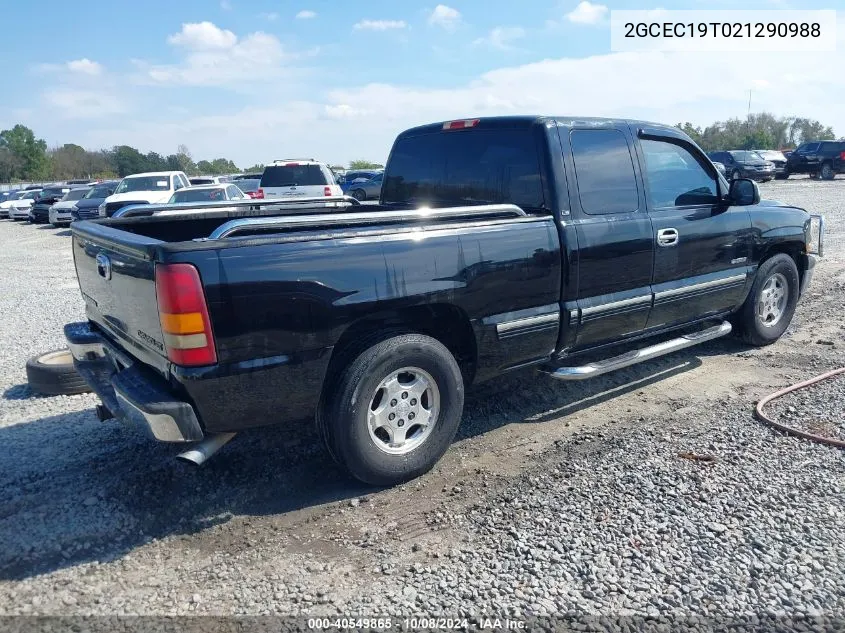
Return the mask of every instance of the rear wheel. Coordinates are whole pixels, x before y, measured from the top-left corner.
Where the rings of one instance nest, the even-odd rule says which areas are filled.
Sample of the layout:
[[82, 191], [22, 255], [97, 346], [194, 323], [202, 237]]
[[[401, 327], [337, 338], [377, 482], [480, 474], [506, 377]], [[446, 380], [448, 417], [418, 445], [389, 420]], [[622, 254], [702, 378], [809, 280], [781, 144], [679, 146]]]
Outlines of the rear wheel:
[[339, 371], [326, 387], [317, 415], [317, 421], [331, 455], [356, 478], [368, 484], [383, 486], [393, 485], [418, 477], [431, 469], [449, 447], [457, 430], [463, 411], [464, 389], [460, 368], [449, 350], [437, 340], [420, 334], [404, 334], [390, 337], [370, 346]]
[[821, 179], [826, 180], [832, 180], [835, 175], [833, 171], [831, 163], [824, 163], [819, 171], [819, 175]]
[[778, 340], [788, 327], [793, 317], [799, 297], [800, 285], [797, 266], [790, 256], [783, 254], [778, 254], [763, 262], [758, 269], [753, 286], [743, 306], [737, 314], [734, 320], [743, 339], [751, 345], [760, 346], [768, 345]]

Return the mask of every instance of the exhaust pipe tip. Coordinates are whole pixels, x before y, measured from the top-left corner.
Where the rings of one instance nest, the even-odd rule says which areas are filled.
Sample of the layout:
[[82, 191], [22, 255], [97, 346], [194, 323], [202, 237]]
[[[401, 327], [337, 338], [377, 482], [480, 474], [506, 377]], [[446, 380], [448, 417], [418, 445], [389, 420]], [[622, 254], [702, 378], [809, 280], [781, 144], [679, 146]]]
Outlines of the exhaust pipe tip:
[[221, 433], [208, 436], [190, 449], [179, 454], [176, 459], [199, 466], [203, 464], [215, 454], [237, 434], [233, 433]]

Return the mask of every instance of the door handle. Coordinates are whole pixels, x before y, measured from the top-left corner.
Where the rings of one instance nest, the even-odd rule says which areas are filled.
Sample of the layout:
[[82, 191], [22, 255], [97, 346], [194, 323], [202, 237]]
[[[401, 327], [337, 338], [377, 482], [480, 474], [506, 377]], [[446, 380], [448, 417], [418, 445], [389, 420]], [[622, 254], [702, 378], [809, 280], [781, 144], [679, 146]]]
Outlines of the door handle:
[[676, 245], [679, 239], [679, 235], [677, 229], [673, 228], [658, 229], [657, 236], [657, 241], [659, 246], [669, 246]]

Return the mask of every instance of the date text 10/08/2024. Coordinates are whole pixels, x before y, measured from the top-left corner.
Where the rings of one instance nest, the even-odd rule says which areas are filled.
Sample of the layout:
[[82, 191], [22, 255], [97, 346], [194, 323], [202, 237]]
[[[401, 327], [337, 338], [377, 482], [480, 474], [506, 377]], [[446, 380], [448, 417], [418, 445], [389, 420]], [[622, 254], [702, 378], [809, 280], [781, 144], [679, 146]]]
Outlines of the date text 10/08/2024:
[[412, 631], [419, 630], [526, 630], [526, 621], [506, 618], [490, 617], [463, 618], [423, 617], [391, 618], [351, 618], [309, 618], [307, 622], [308, 629], [315, 630], [388, 630], [392, 629]]

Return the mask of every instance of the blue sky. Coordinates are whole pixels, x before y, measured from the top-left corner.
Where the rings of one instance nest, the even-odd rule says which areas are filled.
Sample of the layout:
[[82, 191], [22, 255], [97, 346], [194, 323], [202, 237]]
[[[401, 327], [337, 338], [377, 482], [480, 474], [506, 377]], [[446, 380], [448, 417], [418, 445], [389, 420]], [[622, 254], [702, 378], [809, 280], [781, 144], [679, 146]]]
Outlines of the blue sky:
[[[75, 142], [92, 149], [124, 143], [166, 154], [185, 143], [197, 159], [226, 156], [242, 166], [290, 155], [307, 155], [338, 163], [361, 157], [383, 161], [395, 134], [411, 125], [450, 118], [517, 113], [629, 116], [672, 123], [688, 120], [697, 124], [746, 113], [748, 90], [754, 88], [752, 109], [819, 118], [845, 136], [845, 73], [838, 67], [844, 45], [841, 13], [839, 48], [832, 65], [817, 53], [787, 54], [611, 53], [607, 16], [612, 9], [734, 9], [736, 4], [727, 0], [520, 0], [448, 0], [443, 4], [422, 1], [198, 0], [132, 2], [33, 0], [4, 3], [0, 44], [0, 68], [6, 84], [0, 104], [0, 129], [24, 122], [51, 145]], [[747, 0], [742, 8], [845, 8], [845, 0], [790, 2], [786, 0]]]

